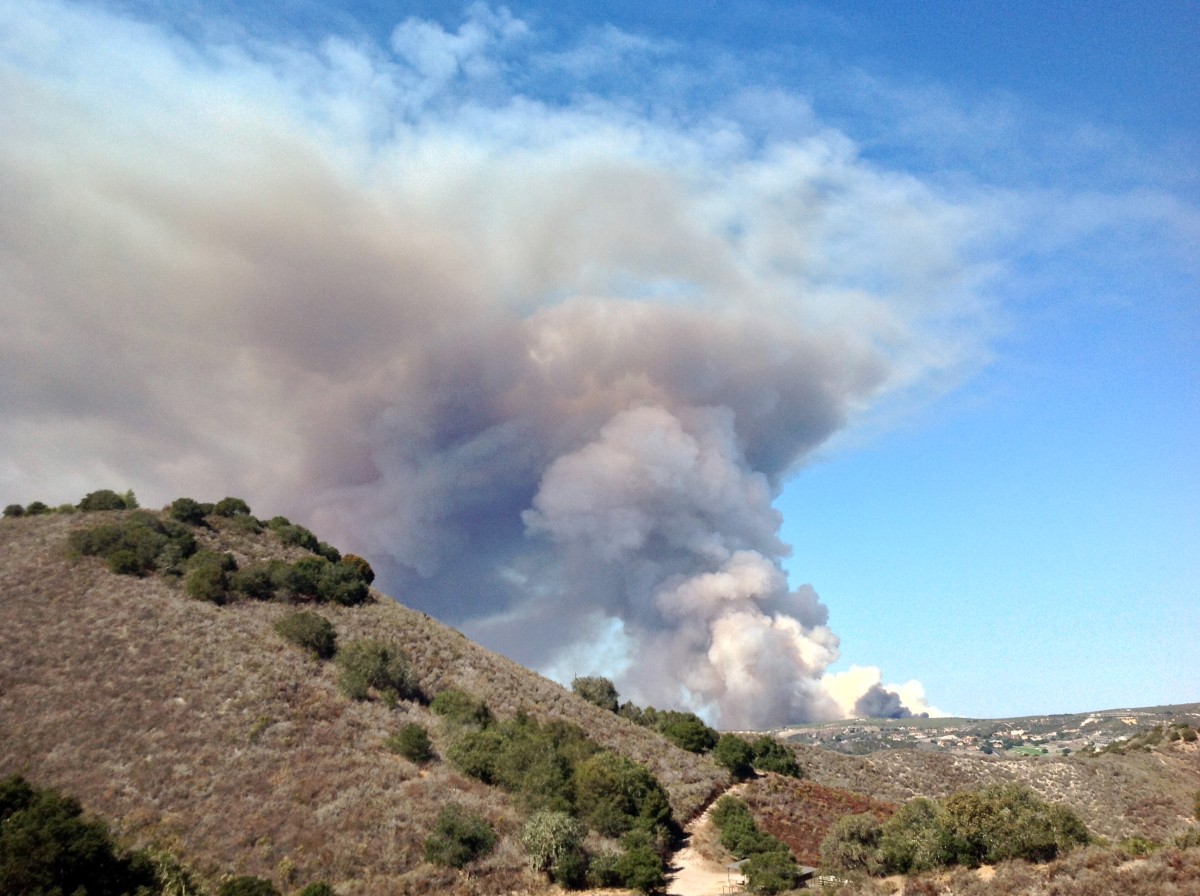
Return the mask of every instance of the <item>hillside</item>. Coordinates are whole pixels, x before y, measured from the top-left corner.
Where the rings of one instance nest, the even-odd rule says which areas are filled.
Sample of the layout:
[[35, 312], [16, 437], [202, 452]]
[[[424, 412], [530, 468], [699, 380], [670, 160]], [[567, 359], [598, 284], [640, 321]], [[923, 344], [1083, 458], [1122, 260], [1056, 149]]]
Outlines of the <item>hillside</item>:
[[[97, 557], [71, 558], [66, 546], [70, 531], [129, 511], [0, 519], [0, 623], [6, 635], [0, 658], [0, 776], [19, 773], [40, 785], [60, 788], [109, 821], [126, 842], [170, 850], [211, 882], [228, 873], [266, 876], [286, 890], [321, 878], [342, 894], [540, 891], [544, 879], [531, 873], [514, 835], [523, 818], [508, 795], [460, 773], [440, 759], [421, 768], [384, 748], [384, 740], [408, 720], [425, 725], [440, 756], [448, 745], [444, 723], [421, 702], [353, 701], [339, 692], [335, 667], [308, 655], [276, 634], [273, 623], [290, 608], [278, 602], [240, 601], [221, 606], [188, 597], [180, 585], [160, 576], [115, 575]], [[560, 719], [580, 725], [600, 745], [647, 765], [666, 788], [676, 817], [686, 820], [729, 780], [708, 758], [679, 750], [659, 736], [576, 697], [562, 687], [476, 645], [459, 633], [380, 594], [361, 606], [320, 605], [343, 643], [366, 637], [400, 643], [424, 694], [433, 695], [453, 685], [481, 698], [501, 720], [522, 711], [541, 721]], [[422, 862], [421, 845], [437, 814], [450, 801], [485, 814], [500, 835], [499, 847], [468, 875]], [[233, 553], [240, 565], [271, 559], [295, 560], [306, 552], [283, 545], [272, 531], [251, 532], [219, 517], [193, 529], [202, 548]]]

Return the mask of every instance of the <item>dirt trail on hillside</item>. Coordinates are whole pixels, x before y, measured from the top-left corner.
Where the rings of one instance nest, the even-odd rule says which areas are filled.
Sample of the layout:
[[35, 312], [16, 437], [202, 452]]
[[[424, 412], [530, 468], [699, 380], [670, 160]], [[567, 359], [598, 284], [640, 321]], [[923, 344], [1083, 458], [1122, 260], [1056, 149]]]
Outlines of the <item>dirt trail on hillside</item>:
[[[668, 896], [721, 896], [739, 891], [739, 885], [744, 884], [744, 876], [729, 871], [725, 865], [702, 856], [692, 845], [696, 832], [703, 827], [711, 824], [710, 813], [716, 801], [714, 800], [701, 814], [685, 827], [685, 846], [673, 855], [670, 862], [670, 879], [667, 890]], [[744, 786], [739, 784], [724, 792], [735, 795]]]

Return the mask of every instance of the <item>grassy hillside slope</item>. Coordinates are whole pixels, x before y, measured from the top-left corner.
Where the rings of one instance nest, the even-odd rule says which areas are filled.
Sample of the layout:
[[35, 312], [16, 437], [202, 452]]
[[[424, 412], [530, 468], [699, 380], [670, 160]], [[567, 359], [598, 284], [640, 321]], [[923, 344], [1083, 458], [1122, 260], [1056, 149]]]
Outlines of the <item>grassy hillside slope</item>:
[[[322, 878], [343, 894], [538, 891], [546, 885], [529, 871], [514, 834], [523, 820], [506, 795], [458, 773], [442, 760], [420, 767], [386, 750], [382, 742], [408, 720], [427, 726], [440, 753], [447, 746], [440, 720], [419, 703], [353, 702], [341, 694], [333, 665], [312, 659], [277, 635], [272, 626], [290, 607], [274, 602], [243, 601], [220, 606], [192, 599], [163, 577], [114, 576], [97, 558], [71, 559], [65, 549], [69, 530], [122, 514], [113, 512], [0, 519], [0, 624], [6, 648], [0, 652], [0, 776], [18, 772], [40, 785], [59, 787], [105, 818], [130, 843], [168, 848], [211, 879], [228, 872], [266, 876], [285, 889]], [[426, 695], [454, 685], [483, 698], [502, 719], [523, 710], [539, 720], [564, 719], [582, 726], [599, 744], [646, 764], [667, 788], [676, 816], [685, 821], [729, 780], [709, 759], [679, 750], [654, 733], [580, 700], [558, 685], [483, 649], [452, 629], [383, 596], [361, 607], [321, 606], [318, 610], [336, 626], [340, 643], [363, 637], [400, 642]], [[499, 848], [468, 876], [422, 862], [421, 845], [438, 812], [452, 801], [486, 814], [502, 837]], [[233, 553], [242, 562], [302, 557], [301, 549], [283, 547], [272, 532], [245, 534], [221, 519], [209, 519], [213, 528], [194, 530], [203, 547]]]

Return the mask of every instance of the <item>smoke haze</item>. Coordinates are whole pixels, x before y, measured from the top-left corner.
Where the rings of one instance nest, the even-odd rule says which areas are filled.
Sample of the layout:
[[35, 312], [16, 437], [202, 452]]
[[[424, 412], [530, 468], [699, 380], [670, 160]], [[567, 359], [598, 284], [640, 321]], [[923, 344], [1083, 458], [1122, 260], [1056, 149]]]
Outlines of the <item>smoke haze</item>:
[[[845, 695], [826, 673], [840, 652], [827, 609], [809, 585], [789, 585], [774, 499], [817, 449], [873, 408], [958, 373], [979, 358], [980, 309], [973, 246], [989, 226], [987, 211], [861, 160], [851, 140], [816, 121], [802, 99], [729, 89], [710, 109], [648, 110], [635, 98], [584, 89], [585, 59], [632, 45], [613, 32], [549, 53], [532, 27], [506, 13], [472, 6], [458, 31], [414, 19], [399, 24], [388, 49], [333, 37], [314, 47], [192, 42], [95, 7], [32, 1], [0, 10], [0, 432], [6, 445], [0, 481], [9, 500], [73, 501], [92, 487], [134, 487], [145, 503], [240, 494], [259, 512], [284, 512], [374, 563], [384, 589], [522, 662], [561, 676], [607, 674], [636, 701], [692, 709], [724, 727], [758, 727], [867, 711], [887, 715], [927, 709], [919, 684], [902, 695], [868, 673]], [[556, 74], [570, 98], [550, 100], [519, 88], [521, 71]], [[773, 114], [790, 122], [785, 136], [761, 124]]]

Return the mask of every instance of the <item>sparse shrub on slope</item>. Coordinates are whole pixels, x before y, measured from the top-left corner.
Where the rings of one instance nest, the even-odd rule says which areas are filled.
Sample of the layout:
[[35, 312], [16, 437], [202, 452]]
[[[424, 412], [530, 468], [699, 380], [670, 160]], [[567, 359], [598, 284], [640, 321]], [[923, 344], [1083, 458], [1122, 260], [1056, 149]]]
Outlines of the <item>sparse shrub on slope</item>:
[[285, 615], [276, 622], [275, 627], [276, 632], [288, 640], [309, 651], [318, 659], [328, 659], [333, 657], [336, 652], [336, 632], [332, 623], [321, 615], [308, 611], [297, 611]]
[[13, 503], [6, 506], [3, 511], [3, 516], [9, 518], [14, 518], [22, 516], [25, 514], [25, 510], [22, 505]]
[[341, 669], [340, 687], [345, 694], [354, 699], [367, 699], [372, 688], [387, 700], [408, 700], [420, 698], [420, 691], [403, 650], [394, 644], [375, 640], [351, 641], [337, 652], [337, 662]]
[[0, 781], [0, 893], [16, 896], [57, 896], [61, 894], [86, 894], [90, 896], [123, 896], [137, 892], [152, 892], [159, 886], [153, 864], [144, 853], [123, 854], [119, 851], [102, 822], [84, 818], [79, 803], [51, 789], [36, 789], [18, 775]]
[[598, 676], [576, 677], [572, 680], [572, 691], [578, 696], [606, 710], [616, 713], [619, 708], [619, 695], [612, 681], [606, 678]]
[[480, 729], [489, 727], [495, 720], [485, 702], [458, 688], [449, 688], [437, 693], [430, 705], [430, 710], [455, 725], [472, 727]]
[[385, 746], [390, 750], [416, 763], [421, 764], [428, 762], [434, 758], [433, 746], [426, 729], [418, 723], [408, 723], [401, 727], [398, 732], [390, 736], [385, 742]]
[[424, 855], [426, 861], [455, 868], [461, 868], [492, 851], [497, 841], [497, 836], [486, 818], [456, 805], [451, 805], [442, 810], [431, 833], [425, 840]]

